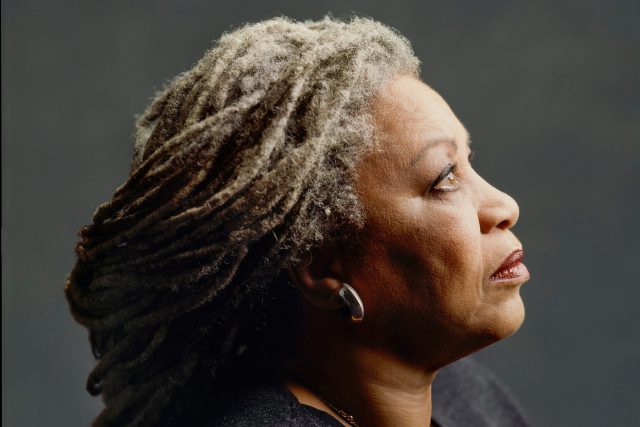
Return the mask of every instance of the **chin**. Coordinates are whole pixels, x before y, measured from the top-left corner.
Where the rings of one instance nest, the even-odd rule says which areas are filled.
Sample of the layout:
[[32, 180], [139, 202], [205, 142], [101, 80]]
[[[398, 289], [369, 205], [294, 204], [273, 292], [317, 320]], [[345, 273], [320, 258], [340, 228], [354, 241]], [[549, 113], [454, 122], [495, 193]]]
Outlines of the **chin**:
[[469, 348], [474, 348], [469, 353], [479, 350], [514, 334], [520, 328], [524, 321], [525, 315], [525, 307], [520, 297], [517, 293], [516, 296], [493, 307], [483, 317], [483, 321], [470, 329], [470, 338]]
[[524, 321], [525, 315], [524, 303], [516, 292], [514, 296], [497, 304], [489, 304], [468, 317], [475, 320], [462, 326], [462, 334], [455, 337], [451, 343], [451, 348], [446, 353], [446, 358], [439, 361], [440, 367], [480, 350], [514, 334], [520, 328]]
[[514, 334], [523, 324], [525, 317], [525, 307], [519, 293], [516, 293], [513, 298], [511, 298], [499, 305], [496, 309], [494, 319], [491, 323], [493, 324], [489, 329], [488, 338], [492, 339], [492, 343], [510, 336]]

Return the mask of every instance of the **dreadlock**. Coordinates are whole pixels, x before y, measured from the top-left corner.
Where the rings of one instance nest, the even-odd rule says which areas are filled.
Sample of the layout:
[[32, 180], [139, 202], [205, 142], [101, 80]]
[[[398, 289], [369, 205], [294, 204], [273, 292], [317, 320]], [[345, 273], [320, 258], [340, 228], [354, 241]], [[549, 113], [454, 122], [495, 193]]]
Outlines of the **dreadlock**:
[[80, 228], [76, 264], [65, 283], [65, 291], [74, 319], [88, 328], [92, 349], [98, 362], [88, 378], [87, 389], [93, 395], [102, 394], [106, 407], [94, 422], [95, 426], [165, 425], [180, 422], [186, 408], [212, 387], [242, 345], [250, 345], [267, 311], [273, 310], [291, 286], [285, 286], [282, 272], [321, 242], [339, 240], [365, 221], [353, 187], [356, 160], [374, 145], [368, 105], [385, 80], [401, 72], [418, 72], [418, 63], [407, 40], [389, 27], [369, 19], [353, 18], [346, 22], [329, 17], [319, 21], [297, 22], [281, 17], [242, 27], [224, 35], [193, 68], [172, 80], [137, 120], [130, 176], [93, 215], [92, 224]]

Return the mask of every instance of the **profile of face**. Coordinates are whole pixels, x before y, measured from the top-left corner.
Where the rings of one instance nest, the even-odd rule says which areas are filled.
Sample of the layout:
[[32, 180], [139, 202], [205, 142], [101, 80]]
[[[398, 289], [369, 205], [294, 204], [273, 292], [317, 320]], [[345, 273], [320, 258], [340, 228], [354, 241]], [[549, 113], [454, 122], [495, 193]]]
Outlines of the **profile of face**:
[[[358, 292], [364, 303], [366, 321], [354, 326], [354, 335], [365, 343], [393, 349], [393, 353], [417, 362], [427, 360], [437, 368], [509, 335], [518, 329], [524, 318], [524, 308], [518, 289], [530, 277], [523, 264], [513, 262], [522, 246], [510, 229], [518, 219], [519, 207], [511, 197], [492, 186], [476, 173], [469, 162], [469, 134], [441, 96], [413, 75], [400, 75], [391, 80], [373, 103], [373, 117], [380, 145], [376, 150], [362, 159], [357, 168], [356, 187], [367, 218], [359, 244], [351, 262], [344, 262], [343, 276]], [[503, 270], [509, 255], [515, 268], [506, 274], [493, 275], [498, 270]]]

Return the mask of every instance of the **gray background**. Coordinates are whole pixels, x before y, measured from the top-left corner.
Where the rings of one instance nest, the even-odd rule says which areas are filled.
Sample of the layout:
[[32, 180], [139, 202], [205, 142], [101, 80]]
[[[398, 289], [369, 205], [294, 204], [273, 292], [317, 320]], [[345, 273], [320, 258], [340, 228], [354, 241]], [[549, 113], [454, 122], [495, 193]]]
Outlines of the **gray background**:
[[481, 174], [520, 201], [521, 217], [515, 231], [524, 243], [532, 279], [523, 289], [528, 318], [519, 333], [479, 353], [515, 392], [539, 426], [640, 426], [640, 281], [637, 274], [640, 140], [639, 79], [640, 13], [637, 1], [390, 1], [236, 2], [145, 1], [128, 2], [2, 1], [2, 346], [2, 422], [8, 426], [87, 426], [101, 405], [84, 391], [85, 378], [93, 364], [85, 331], [71, 320], [61, 287], [73, 263], [77, 230], [126, 177], [129, 165], [133, 115], [142, 111], [151, 96], [169, 78], [191, 66], [220, 34], [242, 23], [284, 14], [297, 18], [319, 18], [329, 10], [339, 17], [354, 10], [394, 26], [410, 39], [423, 64], [423, 78], [445, 97], [471, 132], [477, 154], [475, 164]]

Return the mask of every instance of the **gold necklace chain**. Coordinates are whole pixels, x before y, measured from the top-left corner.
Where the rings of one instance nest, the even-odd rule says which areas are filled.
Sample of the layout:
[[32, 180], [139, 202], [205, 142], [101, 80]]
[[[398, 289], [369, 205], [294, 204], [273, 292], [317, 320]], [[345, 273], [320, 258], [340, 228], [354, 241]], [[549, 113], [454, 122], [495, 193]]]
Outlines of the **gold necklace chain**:
[[[346, 422], [353, 427], [359, 427], [353, 416], [338, 408], [326, 399], [321, 395], [315, 391], [316, 396], [317, 396]], [[289, 371], [288, 374], [301, 384], [308, 388], [310, 388], [304, 384], [307, 382], [302, 381], [301, 378]], [[436, 426], [433, 421], [433, 419], [431, 419], [429, 426], [432, 427]]]
[[[359, 427], [355, 420], [353, 416], [348, 414], [344, 411], [336, 407], [331, 403], [325, 399], [321, 396], [319, 396], [322, 401], [326, 404], [335, 412], [340, 415], [340, 417], [350, 425], [350, 426], [355, 427]], [[429, 426], [434, 427], [432, 426], [436, 426], [435, 425], [431, 419]]]
[[321, 396], [319, 396], [323, 402], [329, 406], [333, 411], [340, 415], [340, 417], [350, 425], [350, 426], [355, 427], [359, 427], [355, 420], [353, 416], [348, 414], [344, 411], [336, 407], [331, 403], [325, 399]]

